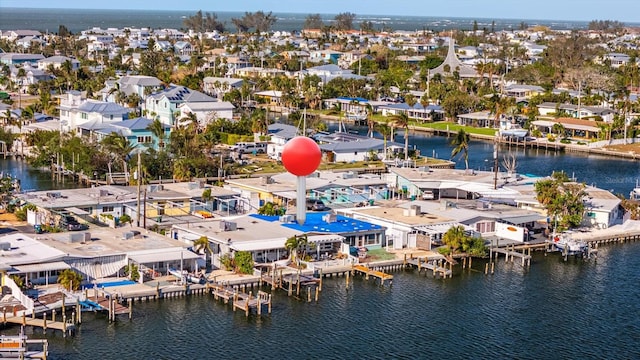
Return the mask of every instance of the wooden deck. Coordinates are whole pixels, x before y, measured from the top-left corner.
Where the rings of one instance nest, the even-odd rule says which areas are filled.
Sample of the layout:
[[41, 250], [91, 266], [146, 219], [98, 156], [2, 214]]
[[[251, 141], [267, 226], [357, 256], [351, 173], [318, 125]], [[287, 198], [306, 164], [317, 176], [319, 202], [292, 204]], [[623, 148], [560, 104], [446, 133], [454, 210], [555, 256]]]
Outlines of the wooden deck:
[[[432, 259], [419, 257], [407, 259], [407, 264], [414, 266], [418, 269], [418, 273], [424, 269], [426, 274], [428, 269], [432, 272], [433, 276], [439, 275], [443, 278], [452, 277], [452, 263], [448, 262], [442, 262], [447, 259], [443, 257], [439, 259]], [[450, 268], [448, 270], [445, 264], [450, 264]]]
[[231, 299], [233, 310], [239, 309], [245, 312], [248, 317], [251, 310], [255, 310], [258, 315], [262, 315], [263, 306], [267, 305], [269, 314], [271, 313], [272, 295], [259, 290], [256, 296], [253, 296], [252, 292], [246, 293], [232, 287], [219, 284], [207, 284], [207, 288], [212, 294], [216, 300], [222, 299], [226, 305]]
[[22, 316], [3, 316], [3, 322], [6, 323], [16, 324], [24, 326], [29, 326], [42, 328], [45, 333], [47, 329], [60, 330], [65, 335], [68, 333], [72, 333], [76, 330], [75, 319], [75, 314], [70, 320], [63, 316], [62, 321], [57, 321], [54, 319], [47, 319], [45, 313], [42, 318], [36, 318], [24, 315]]
[[366, 279], [369, 279], [369, 277], [372, 277], [380, 279], [382, 285], [384, 285], [385, 281], [389, 281], [389, 284], [391, 284], [393, 279], [393, 275], [377, 270], [371, 269], [367, 266], [358, 264], [353, 266], [352, 268], [355, 273], [359, 273], [364, 274]]

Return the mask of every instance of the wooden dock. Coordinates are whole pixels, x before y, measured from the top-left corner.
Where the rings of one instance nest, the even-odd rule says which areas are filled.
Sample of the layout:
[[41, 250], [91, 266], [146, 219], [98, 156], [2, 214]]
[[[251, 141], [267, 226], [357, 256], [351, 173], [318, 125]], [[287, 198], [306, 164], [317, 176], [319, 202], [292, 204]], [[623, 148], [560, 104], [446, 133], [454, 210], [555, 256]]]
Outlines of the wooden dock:
[[375, 278], [380, 279], [381, 285], [384, 285], [385, 281], [389, 281], [389, 285], [392, 285], [393, 275], [377, 270], [369, 268], [369, 266], [359, 264], [357, 265], [353, 265], [352, 269], [356, 273], [364, 274], [366, 280], [368, 280], [370, 276]]
[[[447, 259], [443, 256], [439, 258], [432, 259], [428, 257], [412, 257], [406, 260], [406, 264], [413, 266], [417, 268], [419, 274], [424, 268], [425, 272], [425, 276], [430, 270], [434, 278], [439, 275], [442, 278], [451, 278], [453, 274], [452, 267], [453, 267], [453, 263], [445, 260]], [[449, 269], [447, 269], [447, 264], [449, 264]]]
[[268, 271], [261, 273], [260, 282], [271, 285], [272, 290], [281, 289], [287, 291], [288, 296], [292, 296], [295, 287], [295, 295], [300, 298], [301, 290], [306, 288], [307, 296], [307, 301], [311, 303], [312, 297], [312, 293], [315, 292], [314, 300], [317, 302], [319, 298], [319, 293], [322, 289], [322, 269], [318, 278], [314, 276], [311, 270], [304, 271], [299, 269], [294, 272], [295, 269], [287, 268], [288, 273], [284, 273], [285, 268], [273, 268]]
[[[531, 263], [531, 254], [530, 256], [531, 247], [521, 247], [517, 248], [514, 246], [509, 247], [492, 248], [492, 251], [496, 259], [498, 256], [498, 254], [505, 254], [505, 261], [509, 261], [513, 262], [515, 258], [521, 258], [521, 265], [524, 267], [530, 267]], [[521, 252], [517, 250], [523, 250]]]
[[65, 337], [68, 334], [73, 334], [76, 329], [76, 317], [74, 312], [71, 319], [67, 319], [66, 315], [63, 313], [61, 321], [56, 321], [55, 311], [54, 313], [53, 311], [51, 319], [47, 319], [47, 315], [45, 312], [42, 318], [37, 318], [33, 315], [28, 317], [24, 312], [22, 316], [9, 316], [5, 313], [3, 313], [3, 323], [17, 324], [23, 326], [28, 326], [42, 328], [45, 333], [47, 329], [60, 330]]
[[247, 293], [239, 291], [238, 289], [232, 287], [219, 284], [207, 284], [207, 289], [209, 290], [216, 300], [222, 299], [226, 305], [231, 299], [233, 310], [239, 309], [245, 312], [248, 317], [251, 310], [255, 310], [258, 315], [262, 315], [263, 306], [267, 306], [269, 315], [271, 313], [272, 303], [272, 298], [271, 294], [259, 290], [256, 296], [253, 296], [252, 292]]

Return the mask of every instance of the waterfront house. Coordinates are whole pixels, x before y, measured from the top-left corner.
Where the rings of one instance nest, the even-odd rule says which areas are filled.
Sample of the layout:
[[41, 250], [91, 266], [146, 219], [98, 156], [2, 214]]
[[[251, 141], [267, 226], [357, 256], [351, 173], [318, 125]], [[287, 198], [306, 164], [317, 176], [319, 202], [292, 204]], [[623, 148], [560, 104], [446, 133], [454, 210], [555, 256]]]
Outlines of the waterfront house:
[[563, 114], [579, 119], [590, 118], [596, 120], [601, 120], [607, 123], [613, 122], [615, 111], [609, 108], [592, 106], [581, 106], [570, 104], [565, 104], [548, 102], [544, 102], [537, 106], [540, 116], [552, 116], [554, 115], [559, 116]]
[[399, 249], [408, 248], [412, 249], [431, 250], [434, 243], [440, 243], [443, 235], [450, 227], [462, 225], [469, 234], [473, 234], [473, 229], [467, 226], [457, 222], [453, 219], [437, 213], [423, 213], [420, 206], [412, 202], [411, 208], [405, 208], [389, 203], [384, 203], [380, 206], [371, 206], [356, 208], [339, 209], [335, 212], [351, 218], [382, 226], [386, 228], [384, 241], [381, 245], [386, 248]]
[[178, 85], [172, 84], [166, 88], [147, 96], [145, 100], [144, 110], [149, 117], [153, 118], [157, 118], [162, 122], [171, 126], [175, 126], [180, 113], [179, 105], [185, 103], [200, 103], [215, 102], [215, 99], [203, 93]]
[[301, 225], [295, 222], [295, 216], [265, 216], [255, 214], [227, 219], [209, 221], [184, 225], [174, 225], [171, 230], [172, 238], [191, 243], [202, 236], [206, 236], [209, 240], [213, 251], [212, 262], [214, 266], [221, 267], [220, 257], [233, 254], [238, 251], [246, 251], [252, 254], [254, 261], [258, 263], [270, 263], [288, 258], [289, 254], [285, 247], [286, 239], [295, 236], [307, 235], [309, 243], [313, 245], [308, 248], [309, 252], [314, 258], [319, 259], [337, 253], [344, 243], [354, 246], [365, 246], [372, 249], [381, 247], [385, 229], [379, 225], [371, 224], [362, 221], [326, 213], [308, 213], [305, 224]]
[[402, 113], [406, 113], [410, 119], [413, 119], [424, 122], [428, 122], [444, 120], [445, 113], [442, 107], [438, 105], [430, 104], [425, 107], [421, 104], [417, 103], [412, 107], [405, 103], [393, 103], [379, 106], [378, 108], [381, 112], [383, 116], [391, 116], [398, 115]]
[[624, 210], [621, 206], [621, 199], [608, 191], [591, 186], [587, 186], [585, 189], [586, 195], [585, 204], [586, 210], [583, 218], [582, 225], [602, 229], [610, 227], [622, 223], [624, 214]]
[[485, 128], [493, 128], [497, 129], [500, 124], [500, 119], [497, 119], [495, 115], [489, 111], [480, 111], [464, 114], [458, 115], [457, 123], [460, 125], [467, 126]]
[[545, 134], [550, 134], [555, 133], [553, 127], [555, 124], [559, 124], [563, 126], [566, 132], [561, 137], [581, 138], [586, 139], [592, 139], [597, 138], [599, 133], [602, 131], [599, 126], [603, 122], [584, 119], [568, 118], [555, 118], [557, 119], [543, 120], [535, 120], [530, 124]]
[[[131, 145], [138, 148], [141, 152], [145, 148], [151, 148], [157, 151], [160, 150], [160, 140], [148, 129], [153, 120], [142, 117], [117, 122], [109, 123], [104, 123], [94, 120], [78, 126], [81, 136], [88, 137], [98, 142], [113, 133], [124, 136]], [[163, 143], [167, 141], [171, 127], [163, 123], [165, 134]]]
[[[345, 132], [334, 132], [336, 133], [317, 135], [316, 140], [320, 143], [320, 148], [326, 161], [331, 163], [363, 161], [373, 161], [386, 158], [386, 154], [384, 154], [385, 146], [384, 140]], [[403, 147], [400, 144], [387, 141], [387, 151], [393, 147]]]
[[68, 131], [76, 130], [78, 126], [93, 121], [100, 123], [109, 123], [127, 120], [132, 109], [113, 103], [106, 102], [88, 99], [81, 93], [77, 91], [69, 91], [61, 99], [59, 107], [60, 111], [61, 131]]

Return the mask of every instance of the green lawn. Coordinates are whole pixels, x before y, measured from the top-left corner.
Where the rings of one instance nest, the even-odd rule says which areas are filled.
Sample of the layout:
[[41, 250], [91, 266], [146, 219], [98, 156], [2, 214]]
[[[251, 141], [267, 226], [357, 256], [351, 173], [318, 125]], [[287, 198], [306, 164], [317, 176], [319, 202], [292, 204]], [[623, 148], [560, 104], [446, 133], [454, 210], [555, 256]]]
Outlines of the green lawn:
[[396, 258], [395, 254], [387, 252], [384, 248], [379, 248], [381, 249], [368, 250], [367, 255], [370, 260], [377, 261], [392, 260]]
[[436, 122], [432, 123], [424, 123], [417, 124], [413, 123], [412, 125], [418, 127], [430, 128], [438, 130], [447, 130], [447, 126], [450, 131], [458, 131], [462, 129], [471, 134], [474, 134], [490, 136], [494, 136], [496, 131], [495, 129], [487, 128], [478, 128], [460, 125], [455, 123], [449, 122]]

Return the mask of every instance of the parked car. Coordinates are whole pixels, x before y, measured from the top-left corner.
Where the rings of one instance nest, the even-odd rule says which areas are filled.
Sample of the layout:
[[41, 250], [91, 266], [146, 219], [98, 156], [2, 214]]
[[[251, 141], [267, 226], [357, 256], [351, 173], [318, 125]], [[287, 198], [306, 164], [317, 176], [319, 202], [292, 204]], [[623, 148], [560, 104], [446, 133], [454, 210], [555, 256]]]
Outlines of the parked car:
[[306, 206], [307, 210], [314, 211], [325, 211], [330, 210], [321, 200], [317, 199], [307, 199], [306, 202]]

